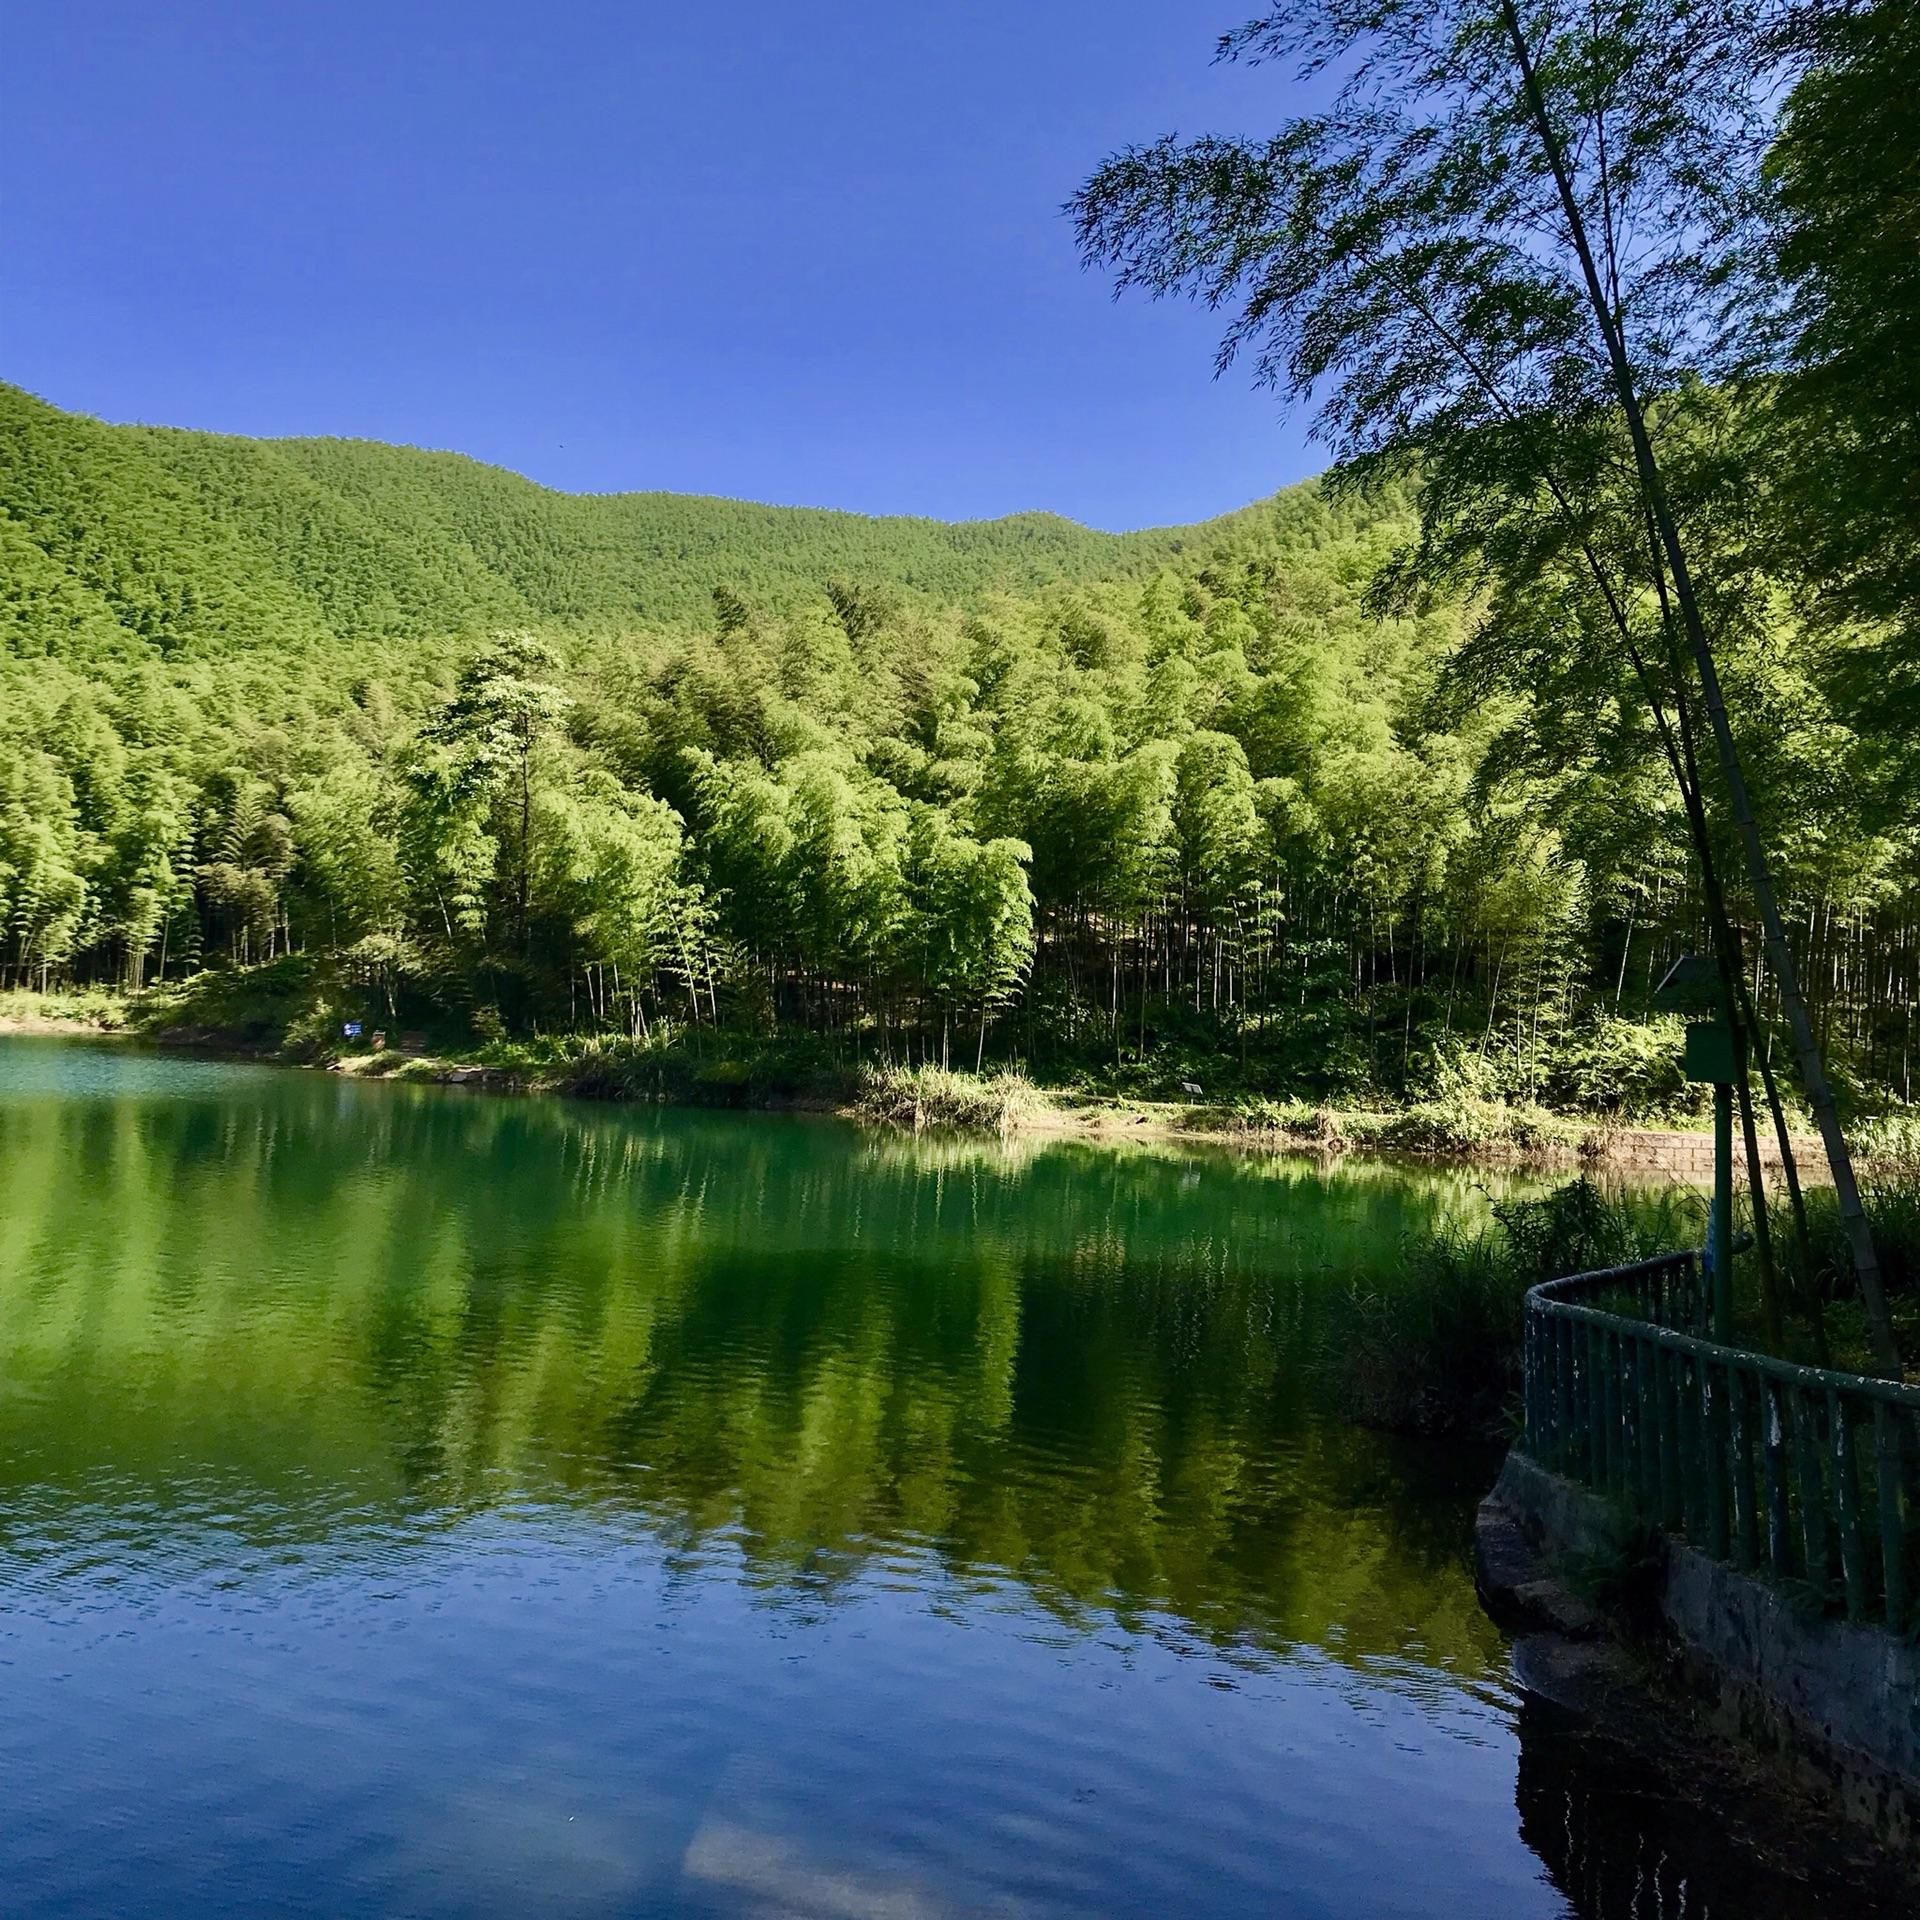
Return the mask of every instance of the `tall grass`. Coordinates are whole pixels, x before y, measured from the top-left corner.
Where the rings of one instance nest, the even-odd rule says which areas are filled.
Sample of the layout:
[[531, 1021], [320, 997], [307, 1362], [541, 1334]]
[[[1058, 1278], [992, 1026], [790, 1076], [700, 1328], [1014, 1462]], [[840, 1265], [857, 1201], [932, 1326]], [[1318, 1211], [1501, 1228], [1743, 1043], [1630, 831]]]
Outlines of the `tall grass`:
[[[1816, 1355], [1794, 1340], [1792, 1358], [1822, 1358], [1841, 1369], [1866, 1370], [1872, 1352], [1854, 1278], [1850, 1245], [1832, 1189], [1812, 1189], [1806, 1195], [1808, 1242], [1802, 1250], [1784, 1197], [1769, 1207], [1773, 1238], [1790, 1296], [1803, 1310], [1815, 1298], [1821, 1301], [1829, 1346], [1826, 1355]], [[1872, 1231], [1899, 1345], [1910, 1372], [1920, 1357], [1920, 1151], [1869, 1162], [1861, 1177], [1861, 1197]]]
[[[1390, 1271], [1352, 1277], [1329, 1300], [1318, 1340], [1317, 1363], [1342, 1413], [1363, 1424], [1426, 1435], [1497, 1434], [1510, 1422], [1520, 1382], [1524, 1295], [1541, 1280], [1622, 1264], [1701, 1241], [1702, 1195], [1671, 1189], [1662, 1194], [1605, 1191], [1583, 1177], [1538, 1200], [1496, 1204], [1483, 1227], [1450, 1226], [1404, 1242]], [[1784, 1201], [1773, 1214], [1773, 1239], [1789, 1286], [1802, 1301], [1816, 1292], [1824, 1303], [1831, 1365], [1861, 1371], [1870, 1351], [1854, 1285], [1848, 1242], [1831, 1190], [1808, 1192], [1809, 1251], [1801, 1256]], [[1876, 1165], [1862, 1189], [1908, 1367], [1920, 1359], [1920, 1158]], [[1739, 1266], [1741, 1339], [1759, 1339], [1751, 1258]], [[1813, 1358], [1798, 1334], [1790, 1343], [1793, 1358]]]
[[864, 1072], [852, 1105], [859, 1118], [913, 1129], [940, 1128], [1007, 1134], [1041, 1108], [1041, 1098], [1025, 1078], [1011, 1073], [983, 1076], [929, 1067], [877, 1067]]
[[1582, 1177], [1537, 1200], [1496, 1203], [1489, 1222], [1473, 1229], [1452, 1225], [1404, 1242], [1390, 1271], [1352, 1278], [1333, 1293], [1318, 1340], [1318, 1367], [1342, 1413], [1361, 1424], [1426, 1435], [1496, 1435], [1507, 1421], [1520, 1381], [1523, 1303], [1527, 1289], [1545, 1279], [1630, 1262], [1698, 1238], [1698, 1223], [1682, 1195], [1617, 1197]]

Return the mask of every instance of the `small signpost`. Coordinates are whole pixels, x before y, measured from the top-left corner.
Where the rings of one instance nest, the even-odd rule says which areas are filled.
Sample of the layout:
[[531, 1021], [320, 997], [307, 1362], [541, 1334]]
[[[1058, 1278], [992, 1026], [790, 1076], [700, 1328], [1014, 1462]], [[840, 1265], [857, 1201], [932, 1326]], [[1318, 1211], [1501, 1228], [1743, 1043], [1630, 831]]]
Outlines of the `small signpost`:
[[1690, 1016], [1685, 1031], [1683, 1073], [1688, 1082], [1709, 1083], [1714, 1087], [1714, 1184], [1706, 1257], [1709, 1277], [1714, 1339], [1724, 1344], [1732, 1339], [1732, 1146], [1734, 1086], [1740, 1070], [1738, 1038], [1723, 1014], [1717, 965], [1709, 956], [1688, 953], [1676, 961], [1654, 991], [1654, 1005]]

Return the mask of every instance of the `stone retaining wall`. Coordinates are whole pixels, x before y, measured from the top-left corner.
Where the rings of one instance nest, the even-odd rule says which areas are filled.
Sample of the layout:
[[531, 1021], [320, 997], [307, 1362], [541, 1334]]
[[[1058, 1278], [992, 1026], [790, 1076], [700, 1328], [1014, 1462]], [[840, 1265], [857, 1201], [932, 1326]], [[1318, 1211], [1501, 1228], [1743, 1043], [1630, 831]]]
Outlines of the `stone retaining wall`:
[[[1714, 1148], [1711, 1133], [1666, 1130], [1624, 1129], [1595, 1136], [1601, 1147], [1595, 1158], [1606, 1167], [1645, 1173], [1664, 1173], [1693, 1182], [1710, 1183], [1714, 1173]], [[1808, 1184], [1820, 1184], [1828, 1178], [1823, 1145], [1816, 1139], [1790, 1138], [1801, 1180]], [[1769, 1129], [1762, 1131], [1759, 1141], [1762, 1167], [1772, 1173], [1781, 1165], [1776, 1142]], [[1736, 1181], [1744, 1179], [1744, 1146], [1737, 1131], [1734, 1144]]]
[[[1801, 1615], [1778, 1590], [1673, 1540], [1665, 1540], [1648, 1599], [1690, 1689], [1724, 1731], [1781, 1759], [1796, 1779], [1897, 1851], [1920, 1849], [1920, 1647], [1877, 1628]], [[1554, 1627], [1554, 1583], [1538, 1578], [1540, 1567], [1516, 1574], [1509, 1542], [1516, 1527], [1550, 1570], [1556, 1563], [1604, 1553], [1619, 1538], [1619, 1518], [1606, 1501], [1543, 1469], [1517, 1449], [1509, 1453], [1494, 1491], [1483, 1506], [1475, 1544], [1483, 1596], [1496, 1618], [1530, 1610]]]

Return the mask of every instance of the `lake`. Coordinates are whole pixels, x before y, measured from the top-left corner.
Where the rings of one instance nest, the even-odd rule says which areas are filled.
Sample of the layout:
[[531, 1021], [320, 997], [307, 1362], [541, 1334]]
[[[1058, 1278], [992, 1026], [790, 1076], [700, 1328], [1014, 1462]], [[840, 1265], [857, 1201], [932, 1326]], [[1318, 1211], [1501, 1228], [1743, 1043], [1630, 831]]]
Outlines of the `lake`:
[[1034, 1147], [881, 1136], [823, 1120], [610, 1109], [380, 1084], [18, 1037], [0, 1043], [0, 1898], [5, 1914], [409, 1914], [1540, 1916], [1813, 1912], [1602, 1764], [1513, 1687], [1506, 1645], [1474, 1601], [1467, 1532], [1492, 1456], [1395, 1442], [1329, 1418], [1311, 1359], [1317, 1308], [1334, 1276], [1385, 1262], [1406, 1231], [1485, 1209], [1487, 1175], [1055, 1144]]

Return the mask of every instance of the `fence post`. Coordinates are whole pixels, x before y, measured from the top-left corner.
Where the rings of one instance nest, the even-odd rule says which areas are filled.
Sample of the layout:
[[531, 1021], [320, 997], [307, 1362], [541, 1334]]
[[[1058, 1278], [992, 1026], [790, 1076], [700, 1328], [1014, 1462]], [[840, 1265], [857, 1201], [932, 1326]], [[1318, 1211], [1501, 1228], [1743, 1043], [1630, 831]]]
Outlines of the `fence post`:
[[1731, 1458], [1735, 1562], [1742, 1571], [1752, 1571], [1757, 1556], [1753, 1461], [1753, 1403], [1745, 1370], [1730, 1365], [1725, 1372], [1731, 1433]]
[[1787, 1449], [1787, 1412], [1782, 1389], [1776, 1381], [1763, 1382], [1764, 1455], [1767, 1502], [1768, 1557], [1771, 1571], [1781, 1579], [1791, 1575], [1793, 1562], [1790, 1517], [1790, 1473]]
[[1684, 1460], [1681, 1438], [1681, 1360], [1678, 1354], [1664, 1346], [1660, 1349], [1662, 1456], [1662, 1481], [1660, 1510], [1663, 1524], [1670, 1530], [1678, 1529], [1684, 1522], [1683, 1487]]
[[1707, 1487], [1709, 1551], [1714, 1559], [1727, 1559], [1729, 1546], [1728, 1477], [1727, 1467], [1729, 1447], [1726, 1379], [1729, 1375], [1717, 1360], [1703, 1360], [1699, 1367], [1701, 1387], [1703, 1433]]
[[1875, 1456], [1883, 1587], [1887, 1624], [1897, 1632], [1905, 1628], [1908, 1605], [1906, 1573], [1907, 1532], [1903, 1512], [1905, 1446], [1897, 1411], [1883, 1402], [1875, 1403]]
[[1824, 1589], [1830, 1577], [1830, 1569], [1825, 1497], [1815, 1402], [1803, 1389], [1795, 1387], [1790, 1393], [1795, 1459], [1799, 1483], [1804, 1558], [1803, 1575], [1810, 1584]]
[[1828, 1389], [1827, 1408], [1834, 1484], [1836, 1527], [1848, 1618], [1857, 1622], [1864, 1616], [1866, 1584], [1859, 1516], [1859, 1489], [1849, 1421], [1838, 1391]]

